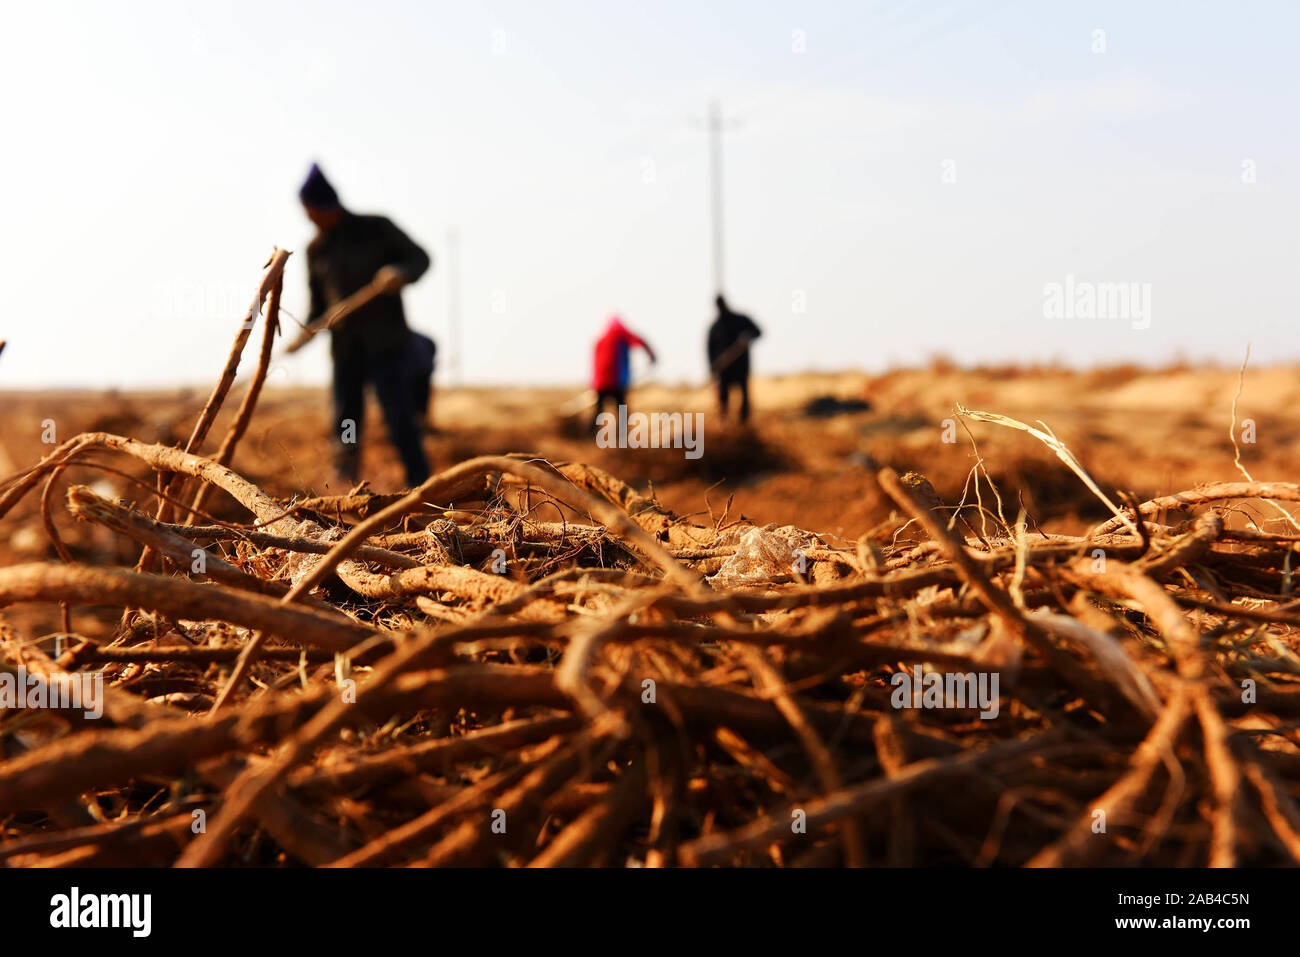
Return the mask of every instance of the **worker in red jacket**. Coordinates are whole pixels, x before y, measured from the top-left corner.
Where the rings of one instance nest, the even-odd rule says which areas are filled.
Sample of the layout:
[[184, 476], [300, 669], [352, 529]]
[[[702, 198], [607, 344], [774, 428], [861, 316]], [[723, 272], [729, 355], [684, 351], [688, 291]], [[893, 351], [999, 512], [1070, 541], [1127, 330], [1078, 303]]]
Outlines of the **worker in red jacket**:
[[625, 327], [619, 316], [612, 316], [605, 331], [595, 344], [592, 387], [597, 393], [596, 405], [592, 425], [594, 431], [598, 426], [597, 421], [606, 401], [611, 399], [616, 415], [619, 406], [627, 404], [626, 394], [630, 379], [630, 349], [634, 346], [644, 349], [652, 363], [656, 362], [656, 356], [648, 343]]

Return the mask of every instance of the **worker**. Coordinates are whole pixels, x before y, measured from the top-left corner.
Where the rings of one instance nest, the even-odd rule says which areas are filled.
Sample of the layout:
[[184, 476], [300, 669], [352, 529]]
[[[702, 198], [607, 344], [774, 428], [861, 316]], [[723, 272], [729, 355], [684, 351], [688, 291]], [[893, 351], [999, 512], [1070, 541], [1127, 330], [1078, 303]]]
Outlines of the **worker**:
[[707, 349], [711, 372], [717, 385], [720, 414], [725, 418], [728, 411], [730, 391], [739, 387], [741, 394], [739, 420], [743, 424], [748, 421], [750, 411], [749, 392], [749, 344], [761, 335], [761, 331], [750, 317], [732, 311], [720, 293], [715, 300], [717, 316], [708, 330]]
[[627, 391], [630, 380], [630, 351], [633, 346], [644, 350], [652, 363], [656, 363], [656, 356], [648, 343], [625, 327], [619, 316], [611, 316], [604, 332], [595, 344], [592, 387], [596, 394], [596, 402], [592, 425], [593, 432], [598, 428], [598, 419], [606, 401], [612, 401], [616, 415], [619, 407], [627, 405]]
[[401, 288], [419, 279], [430, 267], [429, 255], [386, 217], [353, 213], [342, 205], [337, 194], [318, 166], [314, 165], [298, 193], [305, 212], [319, 230], [306, 249], [310, 294], [309, 326], [351, 296], [370, 286], [378, 295], [329, 324], [332, 339], [333, 393], [337, 469], [342, 479], [356, 484], [360, 476], [360, 447], [367, 384], [373, 386], [385, 419], [389, 436], [402, 461], [408, 486], [416, 486], [429, 476], [429, 466], [421, 443], [420, 414], [411, 384], [417, 362], [411, 331], [406, 323], [400, 295]]

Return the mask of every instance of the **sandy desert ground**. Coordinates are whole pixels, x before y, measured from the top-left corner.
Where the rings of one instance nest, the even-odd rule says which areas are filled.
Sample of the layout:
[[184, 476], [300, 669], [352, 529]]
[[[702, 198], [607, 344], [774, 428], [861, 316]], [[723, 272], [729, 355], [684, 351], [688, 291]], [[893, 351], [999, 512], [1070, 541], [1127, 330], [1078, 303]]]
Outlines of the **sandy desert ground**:
[[[587, 413], [567, 414], [581, 388], [439, 388], [434, 419], [439, 431], [426, 442], [435, 469], [478, 455], [517, 451], [598, 465], [644, 491], [651, 486], [664, 504], [683, 514], [717, 510], [734, 494], [733, 508], [759, 523], [778, 522], [854, 539], [889, 514], [870, 478], [875, 464], [922, 471], [948, 505], [957, 503], [978, 453], [1004, 496], [1021, 497], [1031, 517], [1069, 532], [1105, 515], [1104, 507], [1039, 442], [1030, 435], [954, 416], [957, 405], [1048, 425], [1107, 490], [1128, 490], [1145, 499], [1208, 481], [1240, 479], [1229, 434], [1238, 368], [1103, 369], [1083, 372], [1049, 368], [960, 370], [940, 361], [928, 368], [899, 370], [876, 376], [853, 373], [756, 378], [753, 389], [754, 417], [747, 430], [717, 419], [711, 389], [650, 384], [632, 390], [631, 410], [705, 412], [704, 455], [691, 461], [679, 450], [599, 449], [582, 427]], [[52, 420], [58, 442], [82, 431], [107, 431], [151, 441], [181, 442], [207, 396], [206, 387], [168, 392], [1, 392], [0, 470], [9, 475], [50, 451], [45, 421]], [[283, 495], [342, 491], [331, 469], [327, 390], [268, 390], [232, 465], [268, 491]], [[1259, 480], [1293, 480], [1300, 471], [1300, 423], [1292, 413], [1300, 399], [1300, 368], [1259, 367], [1246, 370], [1237, 411], [1240, 462]], [[384, 437], [380, 413], [372, 401], [363, 442], [364, 474], [376, 491], [392, 491], [401, 484], [400, 468]], [[827, 396], [870, 403], [870, 409], [821, 417], [805, 412], [810, 401]], [[20, 553], [43, 552], [43, 545], [20, 538], [3, 546]], [[233, 400], [213, 430], [221, 435]]]

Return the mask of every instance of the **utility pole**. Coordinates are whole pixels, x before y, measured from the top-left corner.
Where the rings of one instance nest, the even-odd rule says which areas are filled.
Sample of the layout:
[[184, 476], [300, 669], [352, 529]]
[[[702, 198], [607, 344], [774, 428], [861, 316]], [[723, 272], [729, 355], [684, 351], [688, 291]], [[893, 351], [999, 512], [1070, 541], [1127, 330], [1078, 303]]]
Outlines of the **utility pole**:
[[712, 195], [713, 273], [715, 292], [719, 295], [723, 294], [724, 286], [723, 192], [722, 165], [722, 133], [723, 125], [720, 104], [715, 100], [710, 104], [709, 123]]
[[448, 362], [449, 382], [459, 384], [461, 373], [461, 322], [459, 256], [459, 237], [457, 229], [453, 228], [448, 232], [448, 312], [449, 320], [448, 343]]
[[709, 137], [711, 196], [713, 282], [716, 294], [722, 295], [724, 289], [725, 273], [724, 238], [725, 227], [724, 216], [722, 135], [728, 129], [737, 125], [724, 120], [721, 104], [716, 100], [712, 100], [705, 124]]

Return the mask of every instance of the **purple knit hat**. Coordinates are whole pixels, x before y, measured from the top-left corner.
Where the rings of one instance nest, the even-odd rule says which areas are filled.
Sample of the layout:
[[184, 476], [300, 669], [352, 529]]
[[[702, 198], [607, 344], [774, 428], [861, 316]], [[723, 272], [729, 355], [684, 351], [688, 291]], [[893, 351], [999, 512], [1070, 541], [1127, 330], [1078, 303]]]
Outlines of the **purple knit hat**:
[[340, 206], [339, 198], [334, 188], [325, 177], [317, 164], [313, 163], [308, 175], [299, 191], [299, 197], [303, 205], [312, 208], [334, 208]]

